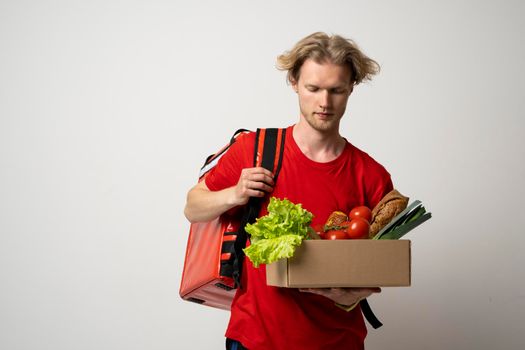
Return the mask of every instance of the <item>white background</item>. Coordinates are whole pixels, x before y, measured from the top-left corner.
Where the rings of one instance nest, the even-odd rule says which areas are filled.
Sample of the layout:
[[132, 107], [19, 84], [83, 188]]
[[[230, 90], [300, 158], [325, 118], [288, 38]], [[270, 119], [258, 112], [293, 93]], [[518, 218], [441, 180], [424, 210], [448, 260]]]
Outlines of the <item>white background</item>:
[[0, 9], [0, 349], [28, 349], [181, 349], [193, 343], [192, 349], [222, 349], [228, 313], [180, 301], [178, 291], [188, 226], [182, 213], [187, 190], [196, 182], [198, 169], [207, 155], [223, 145], [235, 129], [291, 125], [298, 117], [296, 96], [285, 82], [285, 73], [275, 70], [275, 58], [301, 38], [318, 30], [354, 38], [366, 53], [383, 65], [381, 74], [372, 82], [358, 86], [351, 98], [341, 132], [357, 146], [366, 150], [390, 171], [397, 188], [414, 199], [421, 199], [435, 217], [408, 236], [413, 242], [413, 285], [409, 288], [387, 288], [369, 301], [386, 326], [369, 332], [367, 349], [522, 349], [525, 300], [523, 214], [525, 167], [524, 117], [525, 93], [523, 1], [158, 1], [1, 1]]

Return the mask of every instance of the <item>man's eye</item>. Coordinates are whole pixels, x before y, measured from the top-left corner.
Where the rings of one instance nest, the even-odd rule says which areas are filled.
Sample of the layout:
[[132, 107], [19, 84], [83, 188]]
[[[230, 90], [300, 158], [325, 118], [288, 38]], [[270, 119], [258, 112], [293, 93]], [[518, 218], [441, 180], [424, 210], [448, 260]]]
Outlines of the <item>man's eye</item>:
[[318, 91], [318, 88], [313, 86], [308, 86], [307, 89], [308, 90], [311, 92], [315, 92]]

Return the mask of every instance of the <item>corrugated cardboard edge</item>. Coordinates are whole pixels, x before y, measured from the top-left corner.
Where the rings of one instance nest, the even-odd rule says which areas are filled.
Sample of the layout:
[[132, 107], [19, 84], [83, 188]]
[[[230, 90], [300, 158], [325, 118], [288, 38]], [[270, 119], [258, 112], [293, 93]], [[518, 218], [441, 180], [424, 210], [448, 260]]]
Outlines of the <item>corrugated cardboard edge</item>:
[[407, 240], [408, 242], [409, 263], [409, 276], [408, 285], [406, 286], [411, 286], [412, 284], [412, 254], [411, 250], [412, 248], [412, 244], [411, 240]]
[[288, 272], [288, 259], [284, 258], [277, 261], [268, 265], [266, 265], [267, 283], [269, 285], [281, 287], [289, 287]]

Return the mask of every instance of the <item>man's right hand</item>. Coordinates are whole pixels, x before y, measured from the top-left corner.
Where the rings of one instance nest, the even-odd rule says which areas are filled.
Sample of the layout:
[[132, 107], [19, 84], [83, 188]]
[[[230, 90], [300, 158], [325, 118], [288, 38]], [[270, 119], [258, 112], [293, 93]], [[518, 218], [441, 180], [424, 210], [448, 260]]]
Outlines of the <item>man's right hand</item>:
[[239, 180], [233, 191], [234, 197], [233, 202], [237, 205], [243, 205], [247, 203], [250, 197], [263, 197], [267, 193], [272, 192], [274, 184], [272, 172], [262, 167], [255, 167], [253, 168], [246, 168], [242, 170]]
[[189, 221], [193, 222], [206, 221], [212, 220], [232, 208], [238, 206], [246, 204], [250, 197], [262, 197], [267, 193], [273, 191], [274, 182], [272, 173], [266, 169], [261, 167], [255, 167], [253, 168], [247, 168], [242, 171], [239, 179], [236, 185], [219, 191], [211, 191], [206, 185], [205, 181], [201, 181], [189, 191], [184, 212]]

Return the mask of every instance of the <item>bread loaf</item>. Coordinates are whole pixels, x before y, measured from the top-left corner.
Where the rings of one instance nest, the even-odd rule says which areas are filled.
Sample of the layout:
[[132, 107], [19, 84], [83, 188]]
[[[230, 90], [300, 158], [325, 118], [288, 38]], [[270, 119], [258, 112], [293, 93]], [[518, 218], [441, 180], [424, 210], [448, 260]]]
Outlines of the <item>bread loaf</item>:
[[382, 198], [380, 202], [373, 208], [372, 213], [372, 221], [370, 226], [369, 237], [372, 238], [384, 227], [397, 215], [406, 208], [408, 204], [409, 198], [404, 196], [396, 190], [394, 189]]

